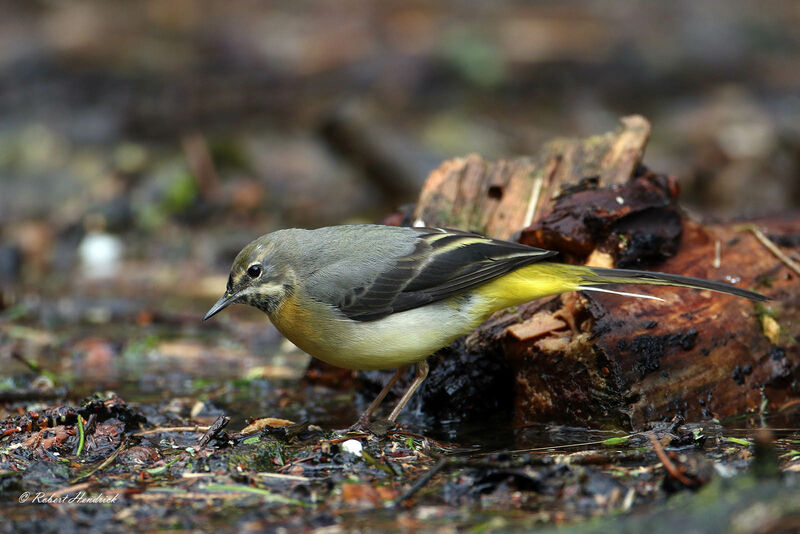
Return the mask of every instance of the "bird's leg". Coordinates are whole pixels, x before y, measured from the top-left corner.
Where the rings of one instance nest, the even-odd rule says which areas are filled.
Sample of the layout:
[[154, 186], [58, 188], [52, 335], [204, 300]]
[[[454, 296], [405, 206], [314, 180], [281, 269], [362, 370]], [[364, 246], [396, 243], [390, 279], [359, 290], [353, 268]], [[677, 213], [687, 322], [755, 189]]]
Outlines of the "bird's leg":
[[366, 427], [372, 415], [395, 384], [406, 370], [408, 366], [399, 367], [396, 372], [390, 379], [377, 396], [359, 418], [354, 425], [349, 428], [352, 430], [358, 430]]
[[394, 422], [399, 414], [416, 391], [428, 375], [429, 367], [427, 361], [424, 360], [416, 364], [416, 373], [415, 378], [392, 411], [388, 418], [389, 421]]

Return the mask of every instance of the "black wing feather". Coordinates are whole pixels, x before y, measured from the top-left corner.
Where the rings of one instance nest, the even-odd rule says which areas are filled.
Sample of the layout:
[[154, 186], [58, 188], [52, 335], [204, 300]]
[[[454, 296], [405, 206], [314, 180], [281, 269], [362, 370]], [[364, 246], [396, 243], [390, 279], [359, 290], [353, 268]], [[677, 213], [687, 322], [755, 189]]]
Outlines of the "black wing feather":
[[375, 320], [393, 313], [407, 310], [450, 297], [483, 284], [521, 267], [551, 257], [557, 253], [516, 243], [491, 239], [471, 233], [453, 230], [421, 228], [414, 251], [408, 255], [397, 258], [390, 268], [380, 273], [370, 284], [348, 291], [337, 306], [348, 318], [360, 321]]

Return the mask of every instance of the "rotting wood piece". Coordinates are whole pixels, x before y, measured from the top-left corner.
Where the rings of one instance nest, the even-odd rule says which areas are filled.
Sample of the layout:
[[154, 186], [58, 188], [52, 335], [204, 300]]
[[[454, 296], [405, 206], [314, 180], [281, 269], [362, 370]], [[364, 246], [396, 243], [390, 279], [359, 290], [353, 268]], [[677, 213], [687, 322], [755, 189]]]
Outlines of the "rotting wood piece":
[[522, 232], [519, 241], [532, 246], [558, 251], [572, 263], [583, 263], [595, 249], [611, 255], [617, 267], [639, 267], [659, 261], [674, 255], [678, 248], [682, 231], [681, 213], [677, 205], [678, 186], [675, 178], [653, 173], [640, 165], [636, 170], [637, 175], [626, 183], [599, 189], [595, 187], [578, 190], [574, 188], [558, 197], [550, 213]]
[[639, 165], [650, 131], [650, 125], [642, 116], [632, 116], [621, 119], [622, 126], [617, 131], [584, 139], [556, 139], [548, 143], [532, 157], [489, 163], [476, 154], [447, 161], [431, 173], [421, 191], [414, 218], [427, 226], [447, 226], [471, 230], [500, 239], [509, 239], [522, 229], [550, 213], [555, 198], [567, 187], [589, 177], [595, 177], [600, 186], [626, 183]]
[[[545, 421], [614, 423], [639, 430], [648, 422], [680, 414], [692, 421], [765, 410], [773, 412], [800, 392], [800, 350], [795, 340], [800, 336], [800, 294], [797, 276], [765, 250], [752, 235], [734, 231], [731, 224], [704, 228], [688, 221], [680, 253], [659, 266], [660, 270], [719, 280], [726, 280], [761, 291], [775, 299], [764, 306], [731, 296], [709, 292], [662, 287], [640, 287], [635, 292], [661, 297], [665, 302], [596, 293], [563, 295], [546, 304], [556, 317], [571, 316], [578, 328], [569, 332], [557, 331], [537, 339], [518, 339], [510, 327], [503, 340], [507, 357], [516, 374], [517, 387], [515, 413], [519, 422]], [[777, 322], [781, 330], [774, 344], [765, 331], [766, 317]], [[533, 302], [517, 313], [516, 318], [541, 311], [543, 305]], [[713, 266], [717, 241], [722, 243], [719, 269]], [[800, 233], [800, 220], [795, 221], [793, 233]], [[773, 227], [772, 221], [759, 221], [760, 226]]]

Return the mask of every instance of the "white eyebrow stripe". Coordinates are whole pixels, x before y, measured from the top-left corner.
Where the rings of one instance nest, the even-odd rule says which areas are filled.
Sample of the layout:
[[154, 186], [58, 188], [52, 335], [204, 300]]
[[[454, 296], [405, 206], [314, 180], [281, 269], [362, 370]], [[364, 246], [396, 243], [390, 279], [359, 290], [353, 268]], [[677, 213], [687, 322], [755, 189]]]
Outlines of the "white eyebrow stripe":
[[256, 286], [246, 288], [245, 290], [238, 294], [239, 297], [243, 297], [252, 294], [267, 295], [276, 293], [283, 288], [283, 284], [279, 283], [270, 283], [266, 284], [260, 284]]

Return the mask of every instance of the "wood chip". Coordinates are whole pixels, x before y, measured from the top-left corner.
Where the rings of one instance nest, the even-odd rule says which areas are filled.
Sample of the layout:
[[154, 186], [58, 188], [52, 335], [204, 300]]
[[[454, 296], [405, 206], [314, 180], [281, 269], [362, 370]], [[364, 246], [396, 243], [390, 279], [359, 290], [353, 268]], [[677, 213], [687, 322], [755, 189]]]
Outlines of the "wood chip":
[[535, 342], [535, 346], [542, 352], [549, 353], [553, 353], [565, 351], [569, 345], [570, 341], [570, 338], [566, 336], [550, 336]]
[[781, 329], [779, 323], [772, 317], [768, 315], [763, 315], [761, 319], [762, 325], [762, 330], [764, 334], [770, 341], [772, 343], [776, 345], [779, 343], [780, 331]]
[[598, 249], [594, 249], [591, 253], [587, 259], [585, 263], [586, 266], [606, 268], [614, 268], [615, 264], [614, 259], [612, 255], [606, 252], [599, 251]]
[[517, 339], [523, 341], [543, 336], [557, 330], [563, 329], [568, 325], [564, 321], [555, 317], [550, 312], [541, 312], [534, 315], [527, 321], [509, 326], [507, 331]]
[[256, 420], [243, 429], [239, 434], [245, 435], [257, 432], [268, 426], [273, 428], [277, 428], [296, 424], [292, 421], [278, 418], [267, 417]]

